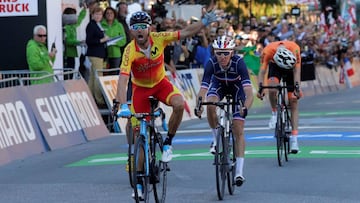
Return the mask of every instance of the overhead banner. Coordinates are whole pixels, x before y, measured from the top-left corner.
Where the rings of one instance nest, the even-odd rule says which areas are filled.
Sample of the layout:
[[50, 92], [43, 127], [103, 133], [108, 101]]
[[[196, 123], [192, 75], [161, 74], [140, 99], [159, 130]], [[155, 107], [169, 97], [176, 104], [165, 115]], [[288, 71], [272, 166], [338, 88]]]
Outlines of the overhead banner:
[[60, 82], [62, 83], [73, 106], [76, 114], [79, 119], [80, 124], [83, 130], [85, 135], [88, 140], [92, 140], [104, 137], [111, 135], [110, 134], [104, 122], [96, 104], [92, 95], [85, 81], [83, 79], [79, 80], [68, 80], [65, 82]]
[[78, 118], [78, 115], [73, 107], [71, 99], [60, 82], [39, 85], [35, 85], [23, 87], [28, 98], [28, 101], [32, 108], [37, 121], [47, 143], [51, 150], [70, 146], [87, 142], [82, 130], [82, 125]]
[[0, 91], [0, 101], [0, 165], [4, 164], [12, 160], [21, 159], [28, 156], [41, 153], [46, 150], [42, 136], [35, 118], [25, 95], [23, 94], [22, 87], [15, 87], [11, 88], [1, 88]]
[[20, 16], [37, 16], [38, 14], [38, 0], [7, 0], [5, 1], [0, 1], [0, 17]]

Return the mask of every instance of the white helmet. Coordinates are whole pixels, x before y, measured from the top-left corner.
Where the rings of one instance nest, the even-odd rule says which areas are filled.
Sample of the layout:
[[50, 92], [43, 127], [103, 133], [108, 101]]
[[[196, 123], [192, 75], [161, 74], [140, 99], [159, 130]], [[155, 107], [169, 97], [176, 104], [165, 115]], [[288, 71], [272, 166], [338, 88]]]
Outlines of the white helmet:
[[225, 35], [217, 37], [217, 39], [215, 39], [212, 45], [213, 48], [216, 49], [233, 49], [235, 46], [234, 40], [231, 38]]
[[274, 56], [273, 55], [273, 59], [278, 66], [285, 69], [290, 69], [294, 68], [295, 65], [297, 61], [296, 58], [292, 52], [284, 47], [285, 46], [279, 46]]

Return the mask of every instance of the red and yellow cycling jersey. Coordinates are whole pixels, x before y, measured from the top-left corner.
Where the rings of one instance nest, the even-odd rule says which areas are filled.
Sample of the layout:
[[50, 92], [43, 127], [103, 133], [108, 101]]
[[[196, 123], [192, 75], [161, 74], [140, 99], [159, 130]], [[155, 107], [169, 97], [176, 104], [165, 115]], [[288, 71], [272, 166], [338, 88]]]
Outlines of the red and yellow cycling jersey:
[[260, 69], [261, 69], [265, 70], [268, 66], [269, 62], [275, 62], [273, 61], [273, 57], [275, 54], [277, 49], [280, 44], [284, 45], [286, 49], [290, 50], [294, 55], [295, 56], [297, 61], [295, 65], [295, 68], [301, 68], [301, 62], [300, 47], [295, 42], [291, 41], [277, 41], [269, 44], [263, 49], [261, 57], [261, 65]]
[[164, 65], [164, 49], [170, 42], [175, 41], [180, 39], [180, 34], [179, 30], [174, 32], [151, 32], [149, 38], [150, 45], [149, 56], [144, 53], [136, 43], [133, 39], [127, 46], [124, 51], [121, 67], [121, 74], [126, 75], [132, 74], [132, 82], [136, 85], [142, 87], [152, 88], [157, 84], [165, 77], [166, 73]]

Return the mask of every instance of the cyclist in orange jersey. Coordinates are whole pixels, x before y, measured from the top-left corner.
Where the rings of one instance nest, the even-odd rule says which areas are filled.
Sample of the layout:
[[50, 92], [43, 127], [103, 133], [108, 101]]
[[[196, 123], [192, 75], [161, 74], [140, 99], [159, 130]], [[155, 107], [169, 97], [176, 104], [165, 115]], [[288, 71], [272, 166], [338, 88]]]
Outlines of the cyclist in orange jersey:
[[[267, 69], [268, 71], [268, 78], [267, 82], [269, 86], [278, 86], [282, 78], [286, 82], [287, 86], [292, 86], [287, 88], [289, 101], [291, 108], [291, 118], [292, 130], [290, 140], [290, 147], [291, 153], [297, 153], [299, 149], [297, 138], [298, 132], [298, 99], [300, 99], [302, 95], [300, 90], [301, 72], [301, 63], [300, 48], [294, 41], [277, 41], [269, 44], [264, 48], [261, 57], [261, 64], [260, 71], [258, 75], [259, 87], [262, 85]], [[277, 89], [269, 89], [269, 99], [272, 110], [272, 115], [269, 124], [269, 128], [274, 128], [276, 123], [277, 118], [276, 111]], [[265, 96], [264, 90], [262, 93], [258, 93], [257, 97], [261, 99]]]

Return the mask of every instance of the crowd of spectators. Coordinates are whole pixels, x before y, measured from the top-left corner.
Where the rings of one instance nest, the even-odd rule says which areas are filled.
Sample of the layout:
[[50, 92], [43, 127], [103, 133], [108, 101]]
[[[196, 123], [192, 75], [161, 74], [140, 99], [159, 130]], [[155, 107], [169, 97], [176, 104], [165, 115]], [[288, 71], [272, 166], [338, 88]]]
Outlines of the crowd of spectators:
[[[203, 68], [211, 56], [212, 48], [212, 43], [216, 37], [226, 34], [235, 40], [237, 53], [242, 55], [251, 73], [257, 75], [260, 64], [260, 57], [262, 50], [268, 43], [278, 40], [288, 40], [295, 41], [301, 47], [303, 60], [310, 64], [323, 64], [330, 68], [336, 68], [342, 65], [342, 60], [345, 56], [351, 60], [355, 56], [359, 56], [360, 46], [359, 29], [355, 28], [346, 33], [341, 21], [334, 20], [329, 24], [321, 24], [319, 17], [304, 12], [301, 16], [293, 16], [288, 13], [284, 13], [278, 19], [266, 16], [257, 17], [253, 15], [247, 18], [242, 17], [243, 21], [239, 23], [225, 13], [221, 21], [212, 24], [194, 36], [173, 43], [166, 48], [165, 53], [166, 69], [175, 74], [176, 70], [192, 68]], [[75, 68], [74, 58], [78, 56], [76, 46], [87, 46], [86, 56], [90, 59], [92, 66], [88, 80], [89, 86], [98, 102], [104, 105], [103, 99], [100, 98], [100, 92], [95, 84], [94, 71], [109, 68], [118, 68], [121, 63], [121, 57], [125, 46], [130, 42], [131, 38], [126, 20], [128, 6], [126, 2], [120, 1], [115, 8], [109, 7], [101, 8], [96, 0], [87, 0], [79, 15], [73, 8], [66, 8], [63, 13], [76, 15], [77, 20], [64, 26], [64, 40], [65, 44], [64, 63], [64, 68]], [[156, 31], [168, 31], [179, 30], [199, 20], [198, 18], [184, 19], [178, 18], [174, 13], [165, 15], [154, 15], [152, 29]], [[80, 41], [76, 40], [76, 29], [84, 18], [85, 10], [90, 17], [90, 21], [86, 29], [86, 41]], [[110, 45], [106, 41], [118, 36], [124, 37], [120, 40]], [[83, 61], [79, 61], [82, 67]]]
[[[284, 13], [280, 19], [265, 16], [259, 17], [252, 15], [240, 23], [234, 24], [233, 18], [223, 18], [223, 20], [217, 23], [213, 23], [210, 28], [205, 29], [200, 33], [183, 41], [171, 48], [171, 57], [176, 67], [181, 68], [190, 68], [203, 67], [210, 55], [212, 42], [218, 36], [226, 34], [234, 38], [237, 45], [238, 54], [250, 54], [255, 58], [260, 56], [263, 48], [270, 42], [278, 40], [289, 40], [297, 42], [301, 48], [304, 59], [313, 61], [316, 64], [321, 64], [325, 65], [329, 68], [336, 68], [341, 65], [341, 59], [345, 54], [350, 58], [359, 55], [360, 48], [359, 31], [357, 27], [349, 31], [345, 31], [344, 23], [339, 20], [334, 20], [332, 25], [326, 24], [322, 25], [318, 16], [304, 12], [302, 16], [293, 16], [288, 13]], [[169, 30], [180, 29], [188, 24], [198, 20], [193, 18], [190, 20], [178, 19], [173, 14], [172, 17], [155, 18], [155, 29], [159, 31], [164, 30]], [[256, 61], [248, 67], [256, 74], [260, 61]], [[180, 51], [181, 49], [183, 54], [178, 54]]]

